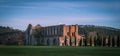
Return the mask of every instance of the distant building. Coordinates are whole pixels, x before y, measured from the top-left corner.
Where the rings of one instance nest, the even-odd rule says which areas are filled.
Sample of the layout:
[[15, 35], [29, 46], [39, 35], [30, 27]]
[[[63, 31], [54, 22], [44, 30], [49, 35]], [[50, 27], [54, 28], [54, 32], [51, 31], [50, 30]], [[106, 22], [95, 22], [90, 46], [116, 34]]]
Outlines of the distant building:
[[80, 41], [82, 37], [82, 35], [81, 37], [78, 33], [78, 25], [77, 24], [75, 25], [59, 25], [51, 26], [43, 27], [39, 25], [36, 25], [34, 28], [30, 23], [26, 31], [26, 45], [38, 45], [53, 46], [79, 46]]

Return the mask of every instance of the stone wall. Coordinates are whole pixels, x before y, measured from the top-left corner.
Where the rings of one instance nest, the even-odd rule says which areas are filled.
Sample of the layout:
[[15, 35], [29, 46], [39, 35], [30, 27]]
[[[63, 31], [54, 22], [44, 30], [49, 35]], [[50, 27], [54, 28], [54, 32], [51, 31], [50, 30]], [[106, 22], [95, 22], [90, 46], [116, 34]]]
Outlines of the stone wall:
[[80, 42], [81, 38], [81, 37], [78, 33], [78, 25], [77, 24], [75, 25], [64, 25], [63, 30], [63, 36], [60, 36], [59, 39], [60, 46], [78, 46]]
[[[38, 26], [40, 27], [36, 26], [35, 27], [31, 26], [31, 27], [27, 29], [26, 34], [26, 45], [40, 45], [51, 46], [55, 46], [53, 45], [58, 46], [79, 46], [81, 38], [82, 38], [78, 33], [78, 25], [77, 24], [75, 25], [62, 25], [50, 26], [44, 27]], [[41, 32], [38, 34], [42, 35], [38, 38], [37, 39], [34, 35], [36, 29], [39, 29]]]

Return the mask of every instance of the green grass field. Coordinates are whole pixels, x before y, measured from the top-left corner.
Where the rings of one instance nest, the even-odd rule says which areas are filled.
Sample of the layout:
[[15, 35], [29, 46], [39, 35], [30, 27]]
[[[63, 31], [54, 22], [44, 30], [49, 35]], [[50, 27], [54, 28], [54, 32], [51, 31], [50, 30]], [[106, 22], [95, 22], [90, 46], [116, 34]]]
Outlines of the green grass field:
[[0, 56], [120, 56], [120, 48], [116, 47], [118, 48], [112, 47], [65, 47], [51, 46], [0, 46]]

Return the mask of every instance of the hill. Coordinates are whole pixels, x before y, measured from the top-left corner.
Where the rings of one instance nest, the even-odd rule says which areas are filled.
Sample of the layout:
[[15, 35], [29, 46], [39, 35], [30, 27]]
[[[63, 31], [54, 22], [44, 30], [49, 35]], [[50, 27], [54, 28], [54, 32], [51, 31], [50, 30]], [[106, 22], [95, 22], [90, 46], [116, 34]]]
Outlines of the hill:
[[11, 28], [7, 26], [8, 27], [0, 26], [0, 45], [23, 45], [24, 41], [25, 34], [23, 33], [25, 32], [19, 31], [21, 30]]

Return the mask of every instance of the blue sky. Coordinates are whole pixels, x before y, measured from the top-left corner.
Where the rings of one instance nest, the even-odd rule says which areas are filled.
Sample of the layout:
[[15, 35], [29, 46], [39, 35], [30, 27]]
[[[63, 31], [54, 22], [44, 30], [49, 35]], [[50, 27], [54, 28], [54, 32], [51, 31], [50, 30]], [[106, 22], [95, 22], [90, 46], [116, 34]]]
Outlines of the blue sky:
[[0, 0], [0, 25], [5, 26], [9, 26], [14, 28], [17, 29], [25, 30], [26, 29], [28, 24], [31, 23], [33, 25], [39, 24], [43, 26], [55, 25], [62, 24], [68, 24], [66, 25], [74, 24], [91, 25], [106, 26], [110, 27], [119, 28], [120, 30], [120, 1], [118, 0]]

